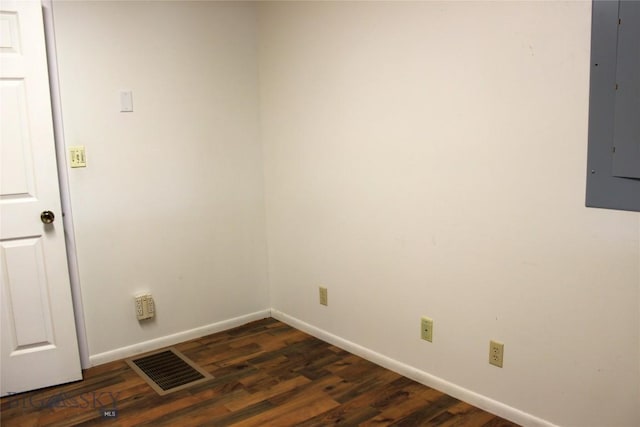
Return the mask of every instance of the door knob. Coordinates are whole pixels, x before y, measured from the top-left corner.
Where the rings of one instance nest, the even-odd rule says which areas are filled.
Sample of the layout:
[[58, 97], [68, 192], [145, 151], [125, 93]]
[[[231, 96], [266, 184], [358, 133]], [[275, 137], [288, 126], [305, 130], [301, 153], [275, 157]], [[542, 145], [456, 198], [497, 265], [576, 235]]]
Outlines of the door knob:
[[40, 217], [41, 221], [45, 224], [50, 224], [54, 222], [55, 218], [55, 216], [53, 212], [46, 210], [41, 213]]

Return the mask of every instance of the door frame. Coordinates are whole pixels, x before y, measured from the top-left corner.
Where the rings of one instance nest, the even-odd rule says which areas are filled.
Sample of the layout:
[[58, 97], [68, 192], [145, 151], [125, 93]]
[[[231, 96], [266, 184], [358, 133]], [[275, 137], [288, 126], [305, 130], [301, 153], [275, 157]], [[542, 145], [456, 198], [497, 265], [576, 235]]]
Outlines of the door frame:
[[55, 146], [61, 203], [63, 213], [62, 220], [64, 225], [67, 260], [77, 337], [81, 368], [86, 369], [91, 367], [86, 330], [78, 263], [70, 193], [68, 168], [63, 123], [55, 39], [55, 31], [52, 0], [41, 0], [43, 15], [49, 81]]

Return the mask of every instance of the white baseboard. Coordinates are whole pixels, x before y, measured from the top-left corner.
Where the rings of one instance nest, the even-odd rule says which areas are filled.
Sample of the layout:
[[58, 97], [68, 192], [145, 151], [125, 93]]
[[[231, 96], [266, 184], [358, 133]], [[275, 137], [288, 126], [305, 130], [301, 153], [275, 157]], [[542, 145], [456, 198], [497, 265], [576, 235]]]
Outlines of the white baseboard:
[[492, 399], [393, 359], [382, 354], [335, 335], [275, 309], [267, 309], [196, 328], [90, 356], [90, 364], [94, 366], [129, 357], [232, 328], [260, 319], [272, 317], [316, 337], [346, 350], [363, 358], [402, 375], [487, 411], [524, 426], [531, 427], [557, 427], [555, 424]]
[[298, 329], [379, 365], [432, 388], [436, 389], [456, 398], [506, 419], [527, 427], [557, 427], [556, 425], [507, 405], [467, 389], [388, 357], [311, 325], [305, 322], [272, 308], [271, 313], [272, 317]]
[[90, 365], [94, 366], [126, 358], [147, 352], [155, 350], [214, 333], [230, 329], [234, 327], [243, 325], [252, 321], [259, 320], [265, 318], [271, 317], [271, 309], [267, 309], [241, 316], [192, 329], [161, 337], [109, 351], [89, 356]]

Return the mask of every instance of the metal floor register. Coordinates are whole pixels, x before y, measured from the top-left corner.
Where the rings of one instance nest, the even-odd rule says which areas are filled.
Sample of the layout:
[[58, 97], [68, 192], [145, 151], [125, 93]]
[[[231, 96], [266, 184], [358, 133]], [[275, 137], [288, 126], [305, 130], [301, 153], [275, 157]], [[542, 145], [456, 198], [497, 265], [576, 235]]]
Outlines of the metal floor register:
[[160, 395], [165, 395], [214, 378], [214, 377], [174, 348], [169, 348], [132, 358], [126, 359], [126, 363], [137, 373]]

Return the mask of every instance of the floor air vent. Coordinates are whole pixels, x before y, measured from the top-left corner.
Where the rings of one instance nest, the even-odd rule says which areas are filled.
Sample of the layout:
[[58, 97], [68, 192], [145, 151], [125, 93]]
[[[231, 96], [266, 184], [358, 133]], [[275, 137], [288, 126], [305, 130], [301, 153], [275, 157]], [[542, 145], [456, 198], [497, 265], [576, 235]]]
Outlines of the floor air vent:
[[126, 360], [129, 366], [143, 378], [158, 394], [163, 395], [186, 388], [199, 383], [212, 379], [212, 375], [205, 371], [174, 348], [169, 348]]

